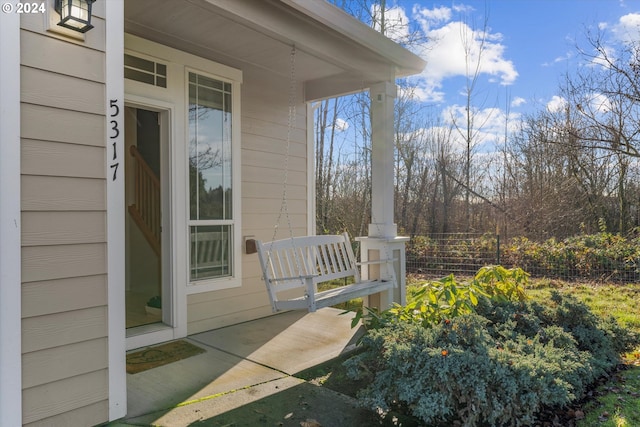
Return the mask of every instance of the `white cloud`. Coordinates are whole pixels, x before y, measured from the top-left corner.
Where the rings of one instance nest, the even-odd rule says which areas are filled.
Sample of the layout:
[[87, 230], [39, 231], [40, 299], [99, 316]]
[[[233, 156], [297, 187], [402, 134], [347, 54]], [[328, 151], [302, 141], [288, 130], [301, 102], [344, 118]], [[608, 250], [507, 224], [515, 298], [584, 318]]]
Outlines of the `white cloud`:
[[601, 66], [606, 68], [610, 68], [610, 63], [616, 60], [616, 49], [614, 46], [622, 44], [627, 45], [637, 43], [640, 38], [640, 13], [630, 13], [620, 17], [616, 23], [612, 24], [601, 22], [598, 26], [600, 30], [608, 30], [612, 37], [609, 42], [601, 46], [602, 51], [596, 51], [594, 56], [591, 60], [588, 65], [593, 66]]
[[417, 20], [423, 30], [427, 30], [433, 26], [450, 20], [452, 12], [450, 8], [446, 7], [437, 7], [433, 9], [429, 9], [425, 8], [415, 5], [413, 9], [413, 18]]
[[617, 23], [612, 27], [612, 31], [616, 38], [624, 43], [632, 43], [637, 42], [640, 38], [640, 13], [631, 13], [621, 17]]
[[431, 42], [422, 49], [424, 58], [427, 62], [427, 66], [421, 75], [423, 81], [421, 86], [426, 100], [433, 101], [441, 101], [444, 96], [441, 90], [443, 80], [454, 77], [467, 76], [469, 67], [474, 68], [479, 61], [479, 73], [489, 76], [490, 80], [504, 85], [509, 85], [515, 82], [518, 75], [513, 62], [505, 58], [505, 46], [502, 42], [502, 34], [488, 31], [475, 30], [462, 21], [444, 22], [451, 18], [451, 10], [447, 8], [439, 8], [429, 9], [415, 6], [413, 10], [413, 16], [419, 24], [425, 36]]
[[456, 4], [453, 6], [453, 10], [458, 13], [465, 14], [471, 13], [475, 10], [472, 6], [468, 5], [460, 4]]
[[555, 94], [547, 104], [546, 106], [548, 111], [554, 113], [552, 112], [556, 112], [560, 111], [566, 107], [567, 103], [566, 99], [562, 97], [556, 95]]
[[[504, 142], [505, 134], [505, 124], [507, 127], [507, 132], [511, 133], [518, 128], [521, 118], [521, 114], [517, 113], [511, 113], [507, 116], [506, 112], [499, 108], [474, 109], [472, 119], [474, 124], [472, 129], [474, 145], [477, 145], [480, 151], [492, 151], [498, 145]], [[466, 143], [461, 133], [466, 133], [466, 106], [454, 105], [444, 109], [442, 115], [443, 121], [451, 125], [455, 124], [456, 129], [452, 134], [454, 145], [460, 149], [465, 147]]]
[[522, 105], [527, 103], [527, 102], [524, 98], [520, 97], [515, 97], [511, 102], [510, 106], [511, 105], [513, 107], [518, 107]]
[[349, 129], [349, 124], [346, 120], [339, 118], [338, 117], [335, 121], [334, 129], [339, 132], [341, 132], [345, 131]]
[[587, 95], [585, 100], [588, 104], [589, 111], [600, 114], [604, 114], [612, 110], [612, 105], [610, 99], [605, 95], [601, 93], [592, 93]]
[[423, 78], [418, 82], [414, 93], [417, 99], [424, 102], [434, 102], [439, 103], [445, 101], [445, 93], [441, 89], [441, 83], [442, 82], [427, 78]]
[[543, 63], [542, 66], [545, 67], [551, 66], [554, 64], [567, 61], [573, 58], [574, 57], [574, 53], [570, 51], [568, 51], [565, 55], [554, 58], [552, 62], [551, 63], [547, 62]]
[[610, 61], [614, 61], [616, 53], [615, 48], [608, 46], [602, 46], [603, 52], [597, 52], [596, 56], [592, 58], [589, 64], [590, 66], [594, 66], [598, 65], [606, 68], [610, 68]]

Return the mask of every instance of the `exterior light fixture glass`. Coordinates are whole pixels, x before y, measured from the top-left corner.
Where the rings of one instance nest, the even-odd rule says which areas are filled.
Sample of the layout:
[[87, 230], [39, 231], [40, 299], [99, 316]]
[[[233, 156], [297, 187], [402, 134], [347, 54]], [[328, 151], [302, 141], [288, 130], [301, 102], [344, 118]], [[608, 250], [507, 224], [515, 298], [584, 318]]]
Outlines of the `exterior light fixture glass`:
[[61, 21], [57, 24], [59, 25], [81, 33], [84, 33], [94, 27], [91, 24], [91, 13], [92, 3], [96, 0], [55, 0], [55, 9], [60, 15]]

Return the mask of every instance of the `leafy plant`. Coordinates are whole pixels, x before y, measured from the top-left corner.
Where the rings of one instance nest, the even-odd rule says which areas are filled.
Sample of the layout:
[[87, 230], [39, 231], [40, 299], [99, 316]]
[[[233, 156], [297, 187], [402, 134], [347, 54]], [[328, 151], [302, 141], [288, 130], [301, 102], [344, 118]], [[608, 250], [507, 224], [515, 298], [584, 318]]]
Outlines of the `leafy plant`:
[[480, 269], [472, 281], [466, 282], [458, 282], [453, 274], [447, 276], [439, 280], [427, 282], [414, 288], [406, 305], [394, 303], [392, 307], [381, 312], [365, 308], [358, 309], [351, 325], [356, 326], [362, 318], [369, 328], [375, 329], [399, 322], [414, 324], [418, 324], [424, 327], [428, 327], [465, 314], [473, 313], [481, 298], [486, 297], [496, 301], [522, 301], [526, 300], [525, 287], [528, 281], [528, 274], [519, 268], [507, 269], [501, 266], [488, 266]]
[[507, 269], [502, 266], [487, 266], [481, 268], [475, 276], [474, 281], [483, 291], [483, 293], [489, 296], [492, 300], [501, 302], [510, 301], [525, 301], [527, 297], [525, 292], [525, 288], [528, 283], [529, 274], [520, 268]]

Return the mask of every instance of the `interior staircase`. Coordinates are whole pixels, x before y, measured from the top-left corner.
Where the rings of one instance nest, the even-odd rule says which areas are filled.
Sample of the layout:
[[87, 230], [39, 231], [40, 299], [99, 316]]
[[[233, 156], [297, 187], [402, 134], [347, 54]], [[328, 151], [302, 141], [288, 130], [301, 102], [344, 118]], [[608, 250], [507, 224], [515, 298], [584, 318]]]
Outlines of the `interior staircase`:
[[153, 171], [135, 146], [130, 146], [130, 153], [134, 159], [134, 203], [128, 206], [128, 210], [131, 217], [138, 227], [154, 252], [159, 258], [161, 254], [161, 194], [160, 181], [158, 177]]

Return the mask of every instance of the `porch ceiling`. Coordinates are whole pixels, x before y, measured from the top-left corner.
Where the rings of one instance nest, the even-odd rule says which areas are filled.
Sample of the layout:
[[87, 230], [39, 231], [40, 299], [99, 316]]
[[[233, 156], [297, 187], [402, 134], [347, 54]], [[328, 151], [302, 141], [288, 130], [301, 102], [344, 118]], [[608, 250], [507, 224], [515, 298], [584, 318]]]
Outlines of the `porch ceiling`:
[[125, 5], [125, 31], [132, 34], [241, 69], [247, 63], [288, 78], [290, 74], [290, 54], [292, 45], [296, 45], [296, 79], [304, 83], [306, 100], [313, 100], [366, 89], [373, 83], [419, 72], [425, 66], [422, 60], [323, 0], [179, 0], [166, 1], [148, 0], [126, 0]]

